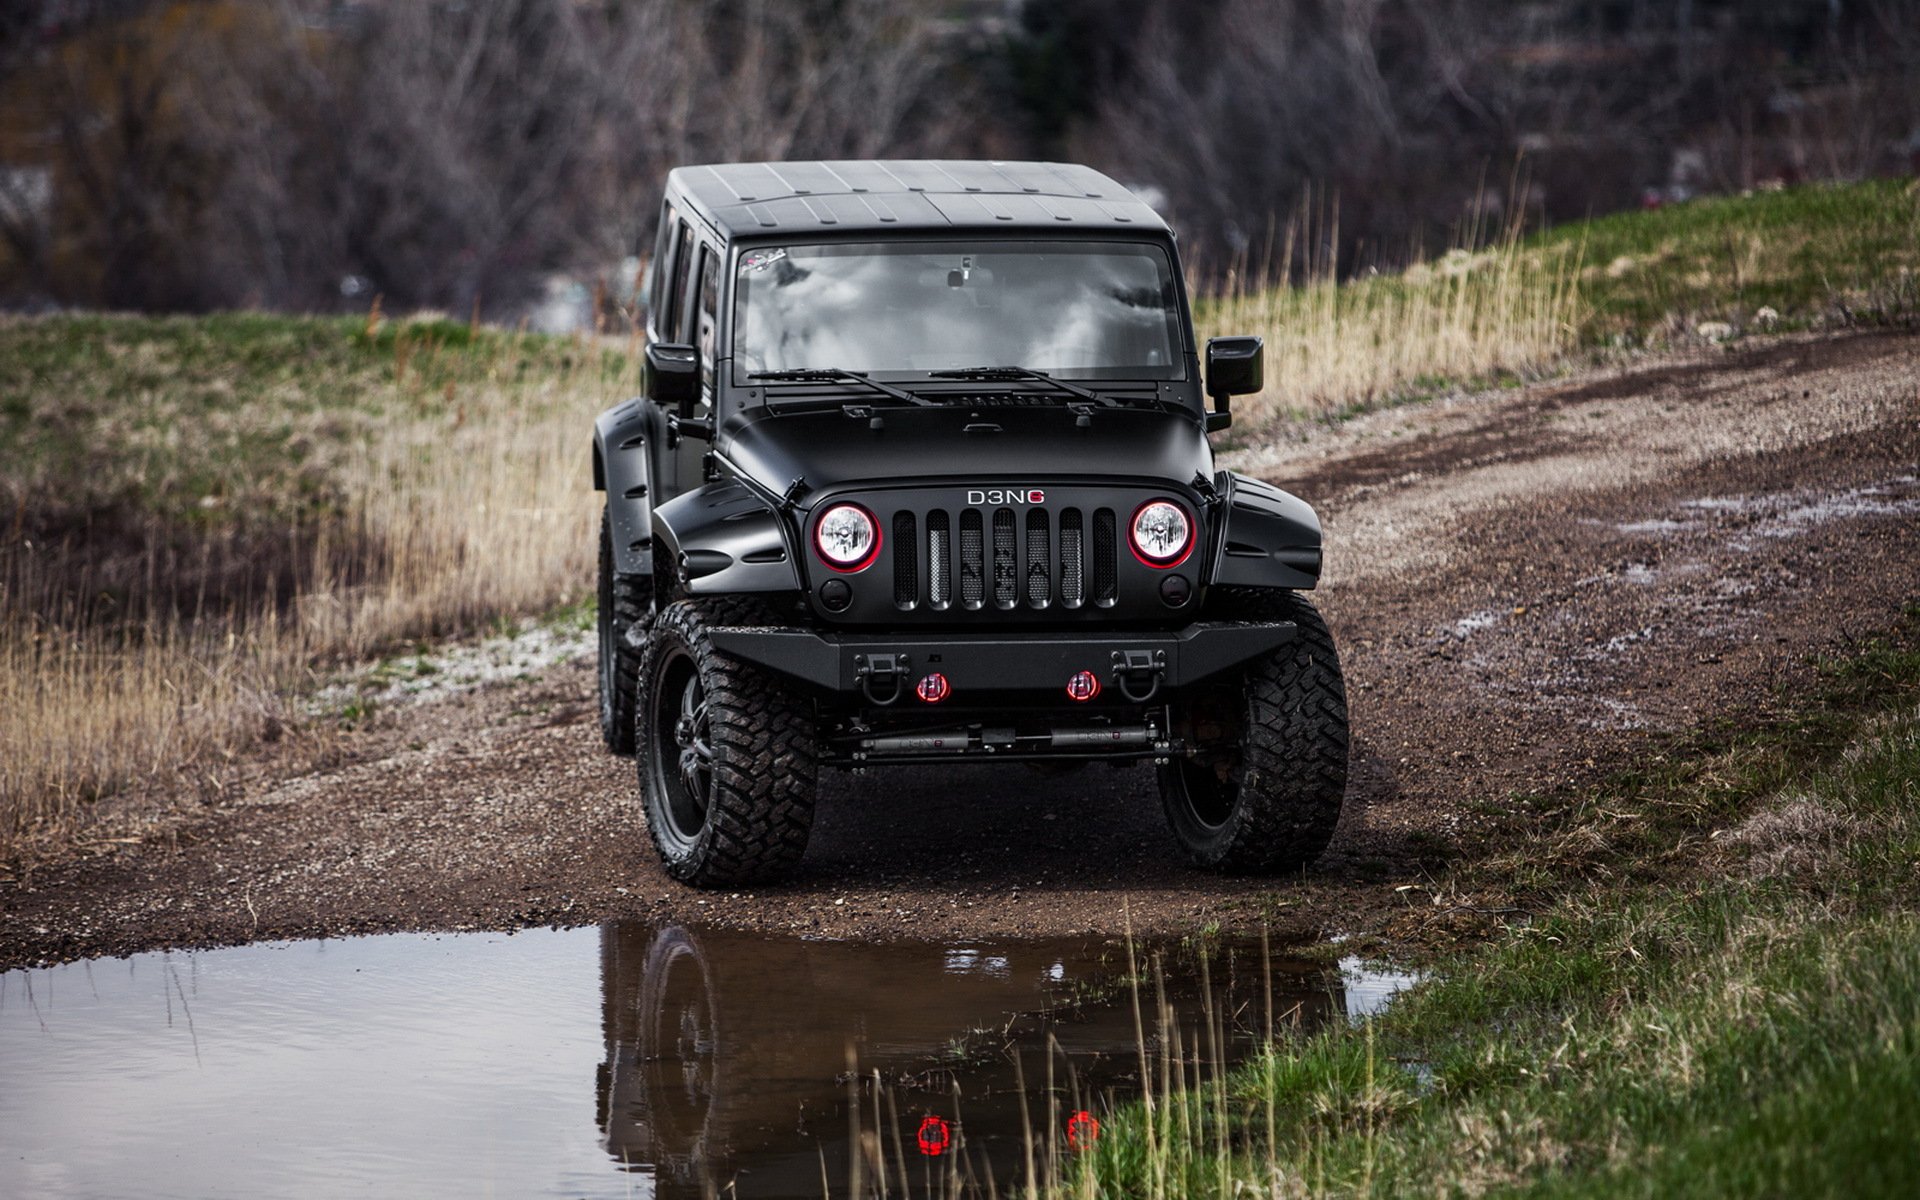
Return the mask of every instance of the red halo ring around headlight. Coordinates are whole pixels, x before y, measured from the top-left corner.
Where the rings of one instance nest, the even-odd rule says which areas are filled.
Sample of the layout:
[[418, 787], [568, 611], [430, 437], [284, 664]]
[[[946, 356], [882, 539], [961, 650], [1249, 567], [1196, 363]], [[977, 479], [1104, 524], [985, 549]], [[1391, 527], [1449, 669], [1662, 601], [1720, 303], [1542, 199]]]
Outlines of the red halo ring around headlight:
[[[1125, 541], [1131, 553], [1142, 564], [1154, 569], [1171, 569], [1184, 563], [1191, 554], [1198, 540], [1196, 522], [1184, 505], [1163, 496], [1142, 503], [1132, 512], [1125, 530]], [[1179, 554], [1168, 559], [1155, 559], [1144, 554], [1135, 541], [1134, 527], [1141, 513], [1147, 508], [1160, 503], [1168, 504], [1180, 512], [1187, 525], [1187, 539]]]
[[[860, 505], [846, 502], [827, 505], [813, 522], [812, 541], [816, 557], [828, 568], [840, 573], [856, 573], [869, 567], [877, 558], [881, 549], [883, 534], [880, 523], [871, 511]], [[819, 539], [821, 525], [827, 516], [841, 508], [851, 508], [865, 517], [873, 531], [873, 542], [865, 556], [853, 563], [843, 564], [837, 562], [825, 553]]]

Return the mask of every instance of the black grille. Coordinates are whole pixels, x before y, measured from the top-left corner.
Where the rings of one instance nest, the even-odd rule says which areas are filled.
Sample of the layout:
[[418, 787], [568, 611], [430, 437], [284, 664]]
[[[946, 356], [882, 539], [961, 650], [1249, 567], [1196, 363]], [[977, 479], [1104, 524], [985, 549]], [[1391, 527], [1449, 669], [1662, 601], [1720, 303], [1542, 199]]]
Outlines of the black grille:
[[993, 559], [995, 602], [999, 608], [1008, 609], [1015, 607], [1017, 598], [1015, 558], [1016, 552], [1014, 515], [1011, 509], [1002, 508], [995, 511], [993, 524], [994, 536]]
[[[952, 601], [951, 537], [948, 514], [944, 511], [934, 511], [928, 515], [928, 598], [931, 608], [942, 609], [949, 607]], [[911, 553], [910, 547], [896, 551]], [[896, 542], [896, 547], [905, 547], [904, 543]]]
[[960, 590], [963, 607], [977, 610], [984, 602], [983, 522], [980, 511], [969, 508], [961, 514], [960, 545]]
[[977, 508], [958, 509], [956, 536], [953, 511], [895, 512], [892, 521], [894, 604], [902, 611], [923, 605], [936, 610], [952, 607], [1013, 609], [1077, 608], [1090, 601], [1105, 608], [1117, 602], [1116, 524], [1113, 509], [1092, 510], [1092, 546], [1087, 546], [1086, 513], [1076, 507], [1060, 511], [1057, 520], [1045, 509], [1029, 508], [1022, 519], [1014, 509], [1002, 507], [988, 512]]
[[1045, 509], [1029, 509], [1026, 525], [1026, 543], [1025, 592], [1028, 605], [1035, 608], [1043, 608], [1048, 605], [1051, 595], [1051, 558], [1049, 542], [1049, 520]]
[[918, 555], [912, 551], [916, 544], [916, 522], [913, 512], [902, 511], [896, 514], [893, 522], [894, 556], [894, 597], [896, 606], [906, 609], [914, 608], [919, 598], [918, 575]]
[[1063, 606], [1077, 609], [1085, 599], [1084, 568], [1083, 522], [1080, 510], [1069, 508], [1060, 515], [1060, 598]]
[[1093, 576], [1092, 599], [1097, 605], [1110, 606], [1117, 600], [1117, 574], [1115, 517], [1111, 510], [1099, 509], [1094, 516], [1093, 553]]

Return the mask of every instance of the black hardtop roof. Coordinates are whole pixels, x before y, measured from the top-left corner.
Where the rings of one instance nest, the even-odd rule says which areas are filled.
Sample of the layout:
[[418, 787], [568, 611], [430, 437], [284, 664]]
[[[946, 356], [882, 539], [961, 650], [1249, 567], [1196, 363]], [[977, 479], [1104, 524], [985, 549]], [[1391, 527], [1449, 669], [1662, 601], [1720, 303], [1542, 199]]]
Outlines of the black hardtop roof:
[[849, 233], [1006, 230], [1081, 235], [1090, 232], [1168, 235], [1168, 227], [1154, 210], [1121, 184], [1086, 166], [1058, 163], [937, 160], [850, 160], [725, 164], [676, 168], [668, 177], [668, 197], [693, 209], [727, 239], [799, 232], [831, 236]]

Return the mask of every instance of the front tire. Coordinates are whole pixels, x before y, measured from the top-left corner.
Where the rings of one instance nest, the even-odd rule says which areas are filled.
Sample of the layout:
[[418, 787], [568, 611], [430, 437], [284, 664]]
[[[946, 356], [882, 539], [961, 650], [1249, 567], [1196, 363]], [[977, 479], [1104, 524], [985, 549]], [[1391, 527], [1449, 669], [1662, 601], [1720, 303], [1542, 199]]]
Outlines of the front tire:
[[1299, 594], [1279, 592], [1253, 597], [1247, 618], [1294, 621], [1299, 631], [1295, 640], [1246, 670], [1242, 695], [1202, 694], [1175, 706], [1175, 722], [1188, 736], [1217, 748], [1195, 759], [1177, 759], [1157, 769], [1161, 795], [1173, 833], [1197, 865], [1216, 870], [1257, 875], [1299, 871], [1318, 858], [1333, 837], [1343, 802], [1348, 765], [1348, 717], [1342, 673], [1333, 640], [1317, 610]]
[[635, 752], [649, 831], [670, 875], [695, 886], [714, 887], [765, 882], [790, 871], [800, 860], [811, 832], [817, 777], [815, 726], [810, 710], [779, 681], [717, 652], [707, 635], [708, 627], [733, 623], [721, 607], [680, 600], [664, 609], [651, 627], [639, 674]]

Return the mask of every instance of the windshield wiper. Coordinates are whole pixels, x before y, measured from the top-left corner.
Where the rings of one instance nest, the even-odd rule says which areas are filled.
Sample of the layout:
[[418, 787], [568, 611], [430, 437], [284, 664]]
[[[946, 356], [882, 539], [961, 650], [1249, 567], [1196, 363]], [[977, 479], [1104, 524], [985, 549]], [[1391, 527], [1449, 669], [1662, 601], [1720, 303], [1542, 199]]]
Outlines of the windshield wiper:
[[1110, 408], [1119, 406], [1117, 401], [1076, 384], [1055, 378], [1045, 372], [1020, 366], [982, 366], [929, 372], [929, 376], [935, 378], [977, 380], [1030, 380], [1045, 383], [1060, 391]]
[[757, 372], [748, 375], [749, 381], [792, 382], [848, 382], [860, 384], [900, 401], [920, 406], [937, 407], [934, 402], [908, 391], [873, 379], [864, 374], [837, 368], [812, 368]]

